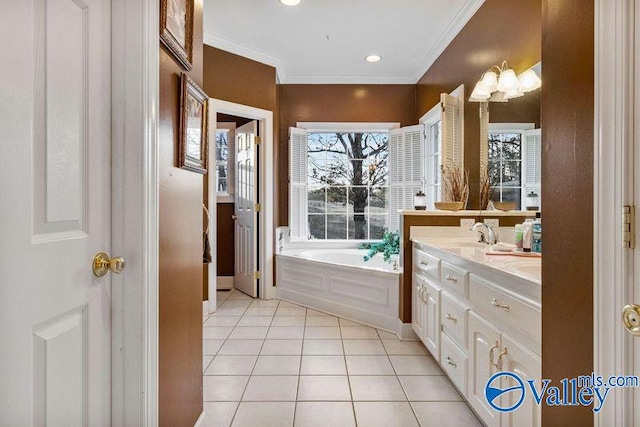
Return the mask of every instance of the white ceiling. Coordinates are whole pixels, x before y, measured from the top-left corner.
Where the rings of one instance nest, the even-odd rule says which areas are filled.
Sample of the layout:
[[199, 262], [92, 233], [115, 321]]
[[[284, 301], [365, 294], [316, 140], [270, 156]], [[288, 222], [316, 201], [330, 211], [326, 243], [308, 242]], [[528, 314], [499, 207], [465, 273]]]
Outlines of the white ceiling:
[[[276, 67], [280, 83], [415, 83], [439, 56], [482, 4], [485, 0], [302, 0], [300, 5], [293, 7], [284, 6], [277, 0], [204, 0], [204, 43]], [[383, 59], [377, 63], [368, 63], [363, 59], [372, 52], [381, 55]]]

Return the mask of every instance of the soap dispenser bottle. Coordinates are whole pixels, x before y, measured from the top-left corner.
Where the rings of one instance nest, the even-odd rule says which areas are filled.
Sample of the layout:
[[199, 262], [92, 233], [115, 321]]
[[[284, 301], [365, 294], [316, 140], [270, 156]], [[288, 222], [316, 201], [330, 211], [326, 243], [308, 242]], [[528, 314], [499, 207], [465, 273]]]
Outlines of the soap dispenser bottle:
[[523, 252], [531, 252], [532, 236], [532, 232], [533, 218], [527, 218], [522, 225], [523, 225]]
[[542, 253], [542, 234], [541, 213], [537, 211], [536, 218], [532, 224], [531, 237], [532, 241], [531, 248], [532, 252]]

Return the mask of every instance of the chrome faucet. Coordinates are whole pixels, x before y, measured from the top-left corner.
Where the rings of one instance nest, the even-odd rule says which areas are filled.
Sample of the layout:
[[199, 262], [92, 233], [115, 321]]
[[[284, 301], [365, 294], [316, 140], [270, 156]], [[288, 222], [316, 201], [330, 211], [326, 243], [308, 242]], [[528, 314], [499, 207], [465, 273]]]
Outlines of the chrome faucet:
[[[471, 228], [472, 231], [476, 231], [480, 233], [479, 242], [484, 243], [491, 245], [498, 243], [498, 237], [492, 227], [486, 224], [481, 222], [476, 222]], [[480, 229], [484, 227], [485, 230]]]

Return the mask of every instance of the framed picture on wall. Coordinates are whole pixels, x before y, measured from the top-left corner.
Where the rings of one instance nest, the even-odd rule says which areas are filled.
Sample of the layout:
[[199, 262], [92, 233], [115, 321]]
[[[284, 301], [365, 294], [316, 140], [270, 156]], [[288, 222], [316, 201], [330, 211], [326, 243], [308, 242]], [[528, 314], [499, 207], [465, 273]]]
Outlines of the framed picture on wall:
[[194, 5], [194, 0], [161, 0], [160, 21], [160, 40], [186, 70], [191, 70], [192, 66], [193, 37]]
[[207, 174], [208, 140], [208, 126], [207, 119], [208, 97], [202, 89], [183, 72], [181, 79], [180, 123], [179, 154], [178, 167], [186, 169], [203, 174]]

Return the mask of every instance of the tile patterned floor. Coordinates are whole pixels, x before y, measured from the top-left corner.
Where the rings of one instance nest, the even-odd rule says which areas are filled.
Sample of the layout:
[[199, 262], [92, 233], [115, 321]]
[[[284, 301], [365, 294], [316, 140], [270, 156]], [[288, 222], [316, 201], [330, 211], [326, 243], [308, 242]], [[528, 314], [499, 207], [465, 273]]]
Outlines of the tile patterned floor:
[[203, 319], [203, 390], [205, 417], [204, 426], [319, 427], [434, 426], [461, 427], [481, 425], [420, 342], [400, 341], [392, 334], [279, 300], [254, 300], [239, 292], [218, 292], [218, 312]]

